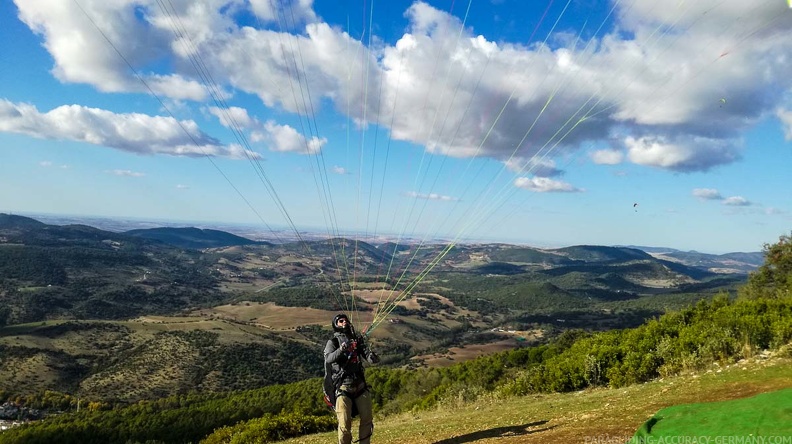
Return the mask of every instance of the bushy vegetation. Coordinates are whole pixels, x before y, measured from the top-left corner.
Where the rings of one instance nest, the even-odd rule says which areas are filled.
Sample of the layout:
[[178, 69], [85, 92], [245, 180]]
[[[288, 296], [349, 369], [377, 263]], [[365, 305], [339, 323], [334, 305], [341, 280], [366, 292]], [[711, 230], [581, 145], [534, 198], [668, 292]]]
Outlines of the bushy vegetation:
[[[256, 425], [261, 428], [269, 420], [272, 424], [299, 423], [301, 416], [328, 416], [328, 410], [317, 395], [321, 390], [320, 379], [314, 379], [283, 385], [278, 385], [222, 396], [197, 394], [165, 398], [152, 402], [142, 401], [132, 406], [104, 411], [106, 406], [100, 403], [92, 404], [80, 411], [55, 416], [36, 424], [11, 429], [0, 434], [0, 443], [51, 443], [76, 444], [142, 442], [148, 441], [174, 443], [197, 442], [219, 428], [256, 418], [270, 418]], [[318, 427], [324, 424], [319, 419], [312, 422]]]
[[442, 282], [442, 288], [433, 288], [429, 285], [421, 285], [421, 291], [435, 291], [451, 300], [455, 305], [473, 310], [483, 314], [494, 314], [507, 312], [511, 310], [545, 311], [578, 308], [582, 305], [591, 305], [590, 301], [584, 300], [533, 274], [482, 277], [477, 275], [454, 274]]
[[779, 299], [792, 297], [792, 236], [780, 236], [779, 243], [764, 245], [765, 264], [752, 274], [747, 284], [740, 289], [740, 295], [745, 298], [754, 299], [762, 298]]
[[[344, 298], [327, 287], [309, 285], [303, 286], [272, 289], [266, 292], [253, 294], [245, 297], [253, 302], [272, 302], [278, 305], [288, 307], [307, 307], [319, 309], [327, 309], [342, 310], [341, 302]], [[340, 302], [333, 306], [328, 308], [328, 302], [334, 300]], [[370, 309], [366, 306], [361, 305], [358, 310]]]
[[792, 340], [792, 300], [740, 300], [732, 302], [723, 295], [710, 302], [702, 301], [692, 308], [660, 317], [634, 329], [603, 332], [579, 340], [569, 349], [522, 373], [513, 381], [500, 388], [503, 394], [518, 395], [536, 392], [577, 390], [595, 385], [607, 385], [616, 387], [647, 381], [659, 376], [666, 376], [689, 370], [695, 370], [714, 363], [728, 363], [744, 357], [750, 357], [758, 350], [778, 347]]
[[267, 414], [263, 417], [254, 419], [234, 425], [220, 428], [201, 441], [201, 444], [217, 444], [260, 443], [273, 442], [303, 435], [333, 430], [337, 425], [335, 417], [325, 415], [321, 416], [304, 415], [297, 412], [275, 416]]
[[120, 319], [136, 317], [142, 314], [173, 314], [190, 307], [207, 305], [229, 299], [216, 289], [218, 282], [208, 270], [215, 259], [212, 255], [193, 251], [187, 251], [160, 243], [84, 226], [58, 226], [41, 224], [26, 218], [4, 215], [0, 219], [0, 228], [5, 243], [0, 244], [0, 305], [8, 308], [0, 310], [0, 326], [56, 319]]
[[7, 279], [15, 279], [30, 282], [34, 285], [43, 286], [50, 285], [61, 285], [67, 282], [67, 275], [63, 266], [53, 260], [46, 249], [34, 247], [27, 247], [19, 245], [3, 245], [0, 257], [0, 275]]
[[[219, 333], [202, 329], [163, 331], [153, 330], [142, 335], [130, 328], [113, 322], [87, 322], [69, 321], [50, 324], [8, 327], [3, 333], [11, 334], [20, 333], [34, 342], [41, 338], [43, 343], [68, 342], [72, 348], [65, 350], [45, 347], [30, 347], [0, 344], [0, 361], [4, 366], [0, 375], [0, 390], [8, 391], [0, 400], [22, 400], [21, 404], [32, 408], [37, 392], [50, 388], [79, 394], [85, 399], [120, 404], [198, 390], [206, 392], [227, 392], [233, 390], [245, 390], [275, 384], [282, 384], [320, 376], [323, 368], [320, 347], [287, 339], [275, 334], [250, 335], [245, 343], [224, 341]], [[57, 385], [39, 381], [38, 377], [57, 379]]]
[[177, 313], [191, 307], [206, 306], [221, 302], [230, 298], [210, 289], [201, 288], [196, 280], [189, 287], [176, 284], [147, 288], [138, 285], [111, 284], [95, 279], [74, 279], [62, 286], [47, 286], [22, 290], [13, 288], [0, 295], [0, 301], [10, 308], [0, 315], [3, 319], [0, 324], [20, 324], [55, 319], [98, 319], [113, 320], [133, 318], [144, 314], [153, 315], [165, 315]]

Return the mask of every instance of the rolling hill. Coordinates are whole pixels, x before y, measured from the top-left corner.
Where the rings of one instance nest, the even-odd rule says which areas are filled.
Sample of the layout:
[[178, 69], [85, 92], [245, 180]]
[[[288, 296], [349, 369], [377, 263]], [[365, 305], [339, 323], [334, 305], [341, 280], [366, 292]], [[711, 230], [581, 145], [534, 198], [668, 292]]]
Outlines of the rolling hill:
[[747, 273], [752, 271], [761, 266], [764, 261], [764, 253], [760, 252], [736, 252], [717, 255], [703, 253], [695, 251], [681, 251], [676, 249], [640, 246], [630, 246], [627, 248], [632, 248], [644, 251], [658, 258], [680, 263], [686, 266], [700, 268], [725, 273]]
[[202, 229], [191, 227], [176, 228], [172, 227], [164, 227], [160, 228], [140, 229], [126, 231], [124, 234], [131, 236], [158, 241], [181, 248], [194, 249], [214, 248], [227, 246], [240, 245], [267, 245], [270, 243], [264, 242], [258, 242], [246, 238], [222, 231], [209, 229]]
[[[372, 335], [391, 365], [425, 366], [416, 356], [436, 356], [433, 362], [469, 359], [492, 350], [505, 350], [551, 339], [569, 329], [603, 330], [637, 325], [647, 319], [736, 287], [747, 278], [743, 273], [717, 273], [661, 258], [633, 248], [588, 246], [546, 249], [500, 244], [428, 245], [377, 245], [341, 238], [282, 244], [257, 242], [222, 231], [190, 228], [167, 228], [111, 232], [80, 224], [50, 225], [29, 218], [0, 214], [0, 346], [9, 359], [0, 364], [0, 388], [33, 391], [62, 387], [109, 399], [147, 399], [197, 386], [209, 391], [221, 391], [295, 380], [312, 374], [316, 358], [306, 350], [320, 347], [328, 331], [327, 322], [337, 310], [350, 310], [352, 302], [362, 325], [372, 320], [377, 309], [389, 303], [387, 320]], [[305, 351], [307, 361], [292, 372], [261, 377], [255, 364], [264, 356], [278, 355], [273, 344]], [[151, 381], [132, 378], [126, 362], [151, 370]], [[241, 361], [208, 359], [203, 348], [218, 356], [249, 356], [248, 364], [223, 365]], [[422, 273], [429, 265], [434, 267], [427, 276]]]

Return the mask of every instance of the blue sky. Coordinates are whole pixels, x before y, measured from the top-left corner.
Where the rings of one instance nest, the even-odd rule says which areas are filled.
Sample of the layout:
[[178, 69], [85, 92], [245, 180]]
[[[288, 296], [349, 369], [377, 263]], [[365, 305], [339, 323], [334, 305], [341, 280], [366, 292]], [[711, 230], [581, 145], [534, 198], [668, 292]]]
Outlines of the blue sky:
[[661, 246], [708, 252], [756, 251], [792, 230], [792, 105], [792, 11], [785, 1], [687, 0], [662, 4], [652, 0], [597, 1], [591, 0], [366, 1], [256, 0], [222, 1], [86, 0], [68, 1], [14, 0], [0, 5], [0, 213], [77, 215], [305, 228], [331, 233], [356, 233], [362, 240], [395, 235], [412, 238], [525, 243], [543, 247], [581, 244]]

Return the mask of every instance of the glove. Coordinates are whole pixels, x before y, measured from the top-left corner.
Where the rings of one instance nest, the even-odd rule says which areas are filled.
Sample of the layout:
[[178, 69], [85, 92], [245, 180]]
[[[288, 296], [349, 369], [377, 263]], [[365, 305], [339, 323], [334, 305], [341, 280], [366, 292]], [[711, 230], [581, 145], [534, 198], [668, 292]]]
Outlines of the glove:
[[350, 342], [352, 341], [346, 340], [340, 343], [340, 349], [343, 351], [347, 351], [350, 347]]

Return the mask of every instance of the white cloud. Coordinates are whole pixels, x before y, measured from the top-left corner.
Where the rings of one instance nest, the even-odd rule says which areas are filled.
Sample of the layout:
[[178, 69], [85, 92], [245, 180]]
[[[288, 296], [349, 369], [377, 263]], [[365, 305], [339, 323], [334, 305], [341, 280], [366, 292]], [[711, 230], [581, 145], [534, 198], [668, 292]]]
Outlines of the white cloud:
[[316, 16], [312, 8], [313, 0], [304, 0], [292, 1], [287, 4], [283, 4], [278, 0], [250, 0], [251, 7], [256, 15], [262, 20], [273, 22], [277, 22], [279, 18], [278, 13], [279, 8], [283, 9], [288, 8], [287, 12], [280, 12], [281, 15], [288, 13], [288, 18], [291, 23], [292, 19], [299, 21], [305, 21], [310, 22], [316, 20]]
[[431, 200], [444, 201], [457, 201], [460, 199], [445, 195], [442, 195], [435, 193], [424, 194], [415, 192], [408, 192], [407, 195], [414, 198], [419, 199]]
[[[213, 90], [223, 97], [241, 93], [257, 95], [266, 106], [304, 115], [321, 112], [327, 102], [362, 126], [375, 122], [389, 127], [391, 137], [424, 145], [428, 151], [457, 157], [486, 156], [503, 162], [513, 157], [552, 159], [555, 155], [593, 141], [625, 140], [627, 162], [675, 171], [702, 171], [740, 160], [740, 134], [780, 106], [782, 93], [792, 88], [792, 21], [776, 19], [789, 12], [783, 2], [747, 2], [743, 0], [702, 0], [659, 9], [655, 0], [638, 0], [617, 5], [615, 26], [609, 32], [572, 44], [577, 39], [554, 35], [555, 47], [495, 42], [462, 27], [461, 20], [418, 0], [407, 9], [407, 31], [393, 45], [380, 41], [372, 48], [327, 23], [318, 22], [310, 0], [290, 2], [295, 21], [281, 31], [275, 0], [180, 2], [170, 3], [169, 16], [152, 0], [85, 0], [79, 4], [156, 93], [167, 98], [202, 101], [208, 98], [190, 57], [199, 56], [216, 83]], [[15, 0], [22, 20], [42, 38], [55, 63], [53, 74], [62, 81], [90, 84], [101, 91], [148, 92], [82, 11], [71, 3]], [[303, 143], [283, 125], [275, 150], [316, 152], [325, 142], [315, 138]], [[250, 11], [271, 28], [257, 29], [236, 24], [235, 18]], [[593, 161], [606, 164], [618, 160], [615, 152], [595, 152]], [[778, 114], [791, 136], [789, 114]], [[173, 32], [174, 22], [184, 27], [184, 33]], [[558, 169], [533, 174], [561, 175]], [[258, 135], [278, 139], [276, 133]]]
[[597, 150], [591, 153], [590, 157], [595, 164], [610, 165], [615, 165], [619, 164], [623, 161], [624, 157], [624, 153], [622, 151], [611, 149], [604, 149], [602, 150]]
[[568, 183], [547, 178], [541, 177], [520, 177], [514, 180], [514, 185], [517, 187], [529, 190], [535, 192], [582, 192], [583, 190], [575, 187]]
[[[627, 159], [640, 164], [677, 171], [699, 171], [739, 160], [739, 132], [754, 124], [778, 98], [768, 83], [787, 89], [792, 83], [786, 72], [792, 68], [792, 43], [785, 36], [790, 21], [761, 29], [762, 19], [786, 12], [780, 4], [751, 5], [751, 23], [740, 22], [747, 7], [735, 0], [697, 2], [695, 8], [674, 8], [675, 19], [690, 26], [674, 28], [674, 21], [663, 23], [670, 32], [655, 32], [659, 25], [651, 15], [626, 16], [627, 6], [621, 11], [625, 24], [587, 47], [551, 49], [539, 45], [528, 48], [506, 43], [497, 45], [464, 32], [462, 40], [456, 40], [460, 22], [422, 3], [415, 3], [407, 13], [413, 24], [400, 45], [383, 49], [382, 68], [388, 95], [383, 102], [392, 104], [398, 94], [398, 108], [392, 129], [394, 137], [427, 145], [428, 150], [457, 156], [526, 157], [578, 146], [584, 141], [606, 140], [617, 132], [639, 140], [668, 141], [656, 144], [652, 153], [633, 152]], [[432, 77], [420, 74], [433, 71], [439, 53], [444, 58], [438, 65], [449, 67]], [[637, 0], [642, 8], [656, 9], [656, 2]], [[733, 25], [726, 39], [723, 34], [724, 24]], [[700, 11], [715, 8], [720, 13], [709, 15]], [[722, 48], [736, 49], [721, 58]], [[615, 161], [615, 156], [601, 157], [601, 161]], [[728, 105], [720, 107], [722, 97], [728, 97]]]
[[733, 197], [728, 197], [723, 200], [723, 204], [729, 206], [750, 206], [753, 204], [742, 196], [731, 196]]
[[779, 108], [776, 112], [777, 116], [781, 122], [784, 130], [785, 138], [787, 141], [792, 140], [792, 110], [785, 110]]
[[221, 108], [212, 106], [207, 108], [210, 113], [216, 117], [225, 128], [235, 128], [250, 129], [260, 127], [260, 123], [255, 118], [250, 117], [246, 109], [234, 106]]
[[[18, 133], [38, 138], [84, 142], [116, 149], [137, 154], [164, 154], [176, 156], [202, 156], [207, 155], [237, 158], [245, 156], [240, 147], [234, 146], [223, 146], [215, 139], [200, 131], [196, 123], [189, 120], [178, 121], [172, 117], [152, 116], [137, 113], [119, 114], [104, 110], [76, 105], [64, 105], [45, 113], [39, 112], [34, 105], [26, 104], [16, 104], [0, 98], [0, 132]], [[249, 155], [258, 156], [254, 152]]]
[[254, 133], [251, 140], [266, 142], [270, 150], [280, 152], [293, 152], [301, 154], [313, 154], [318, 153], [327, 142], [327, 138], [319, 138], [314, 136], [309, 139], [298, 133], [295, 129], [288, 125], [281, 125], [277, 124], [273, 121], [268, 121], [263, 126], [263, 130], [259, 132]]
[[132, 170], [126, 170], [116, 169], [114, 170], [110, 170], [106, 171], [107, 173], [112, 174], [117, 176], [128, 177], [143, 177], [147, 175], [145, 173], [130, 171]]
[[235, 131], [250, 130], [249, 140], [254, 143], [261, 142], [267, 144], [270, 150], [280, 152], [293, 152], [303, 154], [313, 154], [319, 152], [327, 142], [326, 138], [311, 137], [310, 139], [299, 133], [291, 126], [278, 124], [271, 120], [263, 123], [248, 114], [246, 109], [235, 107], [220, 108], [216, 107], [207, 107], [209, 113], [217, 117], [222, 125]]
[[[78, 8], [74, 3], [58, 2], [43, 2], [36, 0], [15, 0], [20, 19], [44, 38], [44, 45], [56, 62], [52, 72], [61, 82], [82, 83], [89, 84], [104, 92], [148, 92], [149, 87], [158, 95], [181, 99], [202, 100], [207, 96], [201, 83], [177, 73], [160, 74], [150, 72], [146, 67], [155, 64], [170, 53], [172, 36], [138, 18], [137, 14], [143, 10], [147, 19], [152, 17], [154, 2], [146, 1], [123, 0], [116, 2], [107, 2], [100, 0], [81, 1]], [[143, 82], [131, 71], [127, 63], [136, 68]]]
[[181, 190], [185, 190], [191, 188], [187, 185], [181, 184], [177, 184], [176, 187], [176, 189]]
[[722, 201], [723, 204], [727, 206], [743, 207], [755, 205], [751, 202], [742, 196], [723, 197], [717, 189], [701, 188], [697, 188], [692, 191], [692, 195], [700, 200], [717, 200]]
[[673, 140], [662, 137], [648, 137], [627, 137], [624, 142], [628, 157], [632, 162], [637, 164], [683, 172], [700, 171], [705, 171], [717, 165], [729, 163], [741, 157], [739, 151], [730, 141], [709, 138], [680, 136]]
[[697, 198], [701, 200], [719, 200], [724, 199], [720, 193], [717, 189], [697, 188], [692, 191], [692, 195]]
[[346, 175], [350, 174], [348, 170], [346, 170], [346, 168], [339, 166], [333, 166], [332, 168], [332, 172], [339, 175]]

